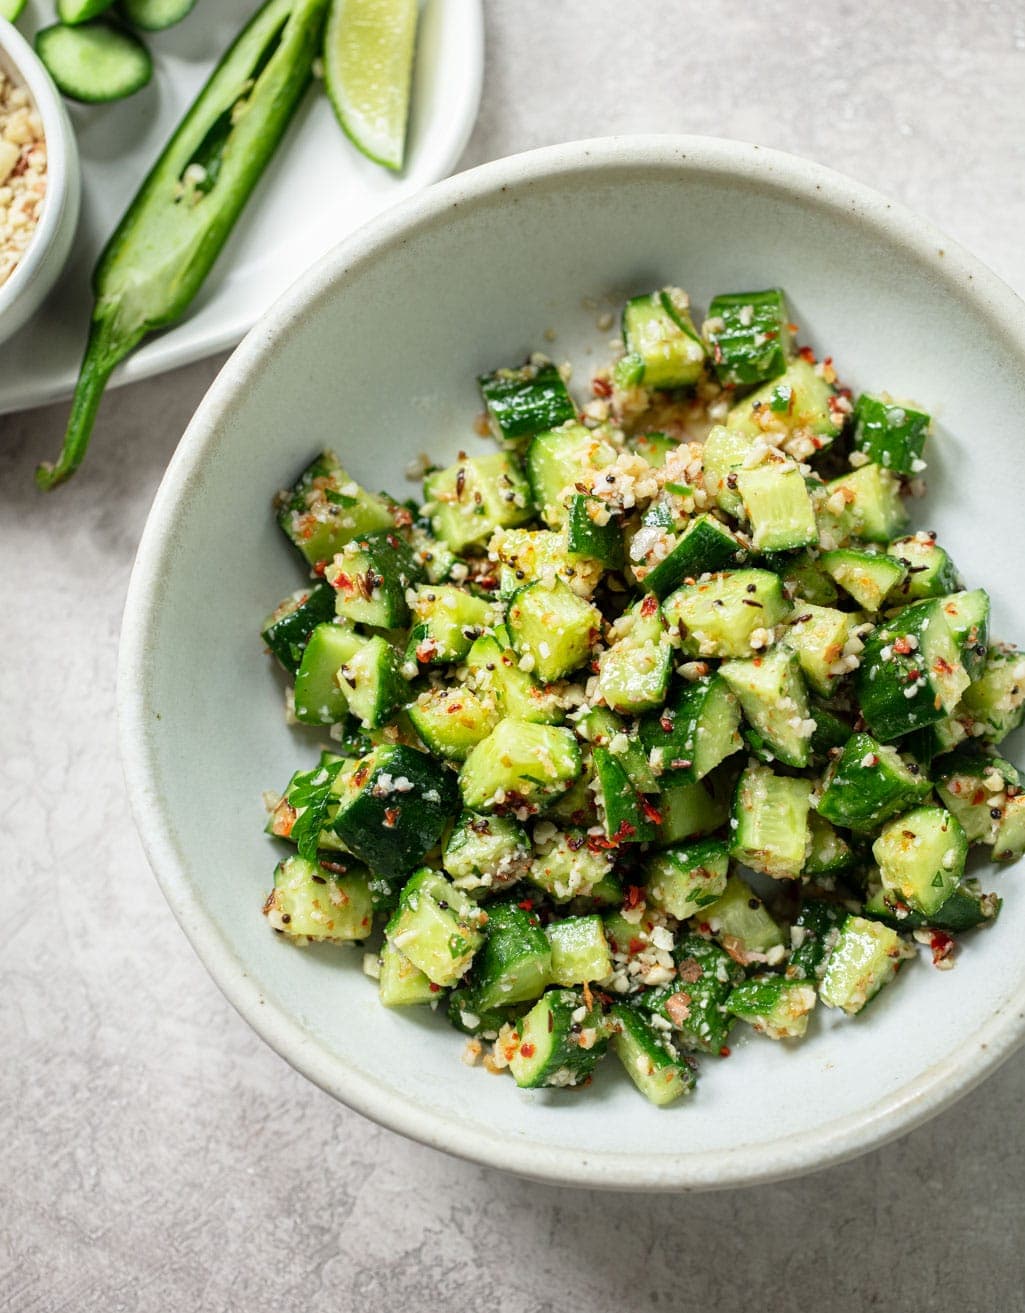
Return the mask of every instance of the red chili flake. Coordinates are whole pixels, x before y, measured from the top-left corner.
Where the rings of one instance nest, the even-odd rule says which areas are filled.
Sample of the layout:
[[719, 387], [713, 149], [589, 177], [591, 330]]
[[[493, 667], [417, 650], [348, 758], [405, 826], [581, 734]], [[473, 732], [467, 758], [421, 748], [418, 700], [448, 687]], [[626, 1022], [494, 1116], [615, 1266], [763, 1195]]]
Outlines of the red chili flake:
[[411, 526], [413, 522], [412, 512], [407, 507], [399, 506], [392, 507], [392, 518], [396, 528], [407, 528]]
[[943, 931], [935, 930], [931, 932], [930, 942], [933, 964], [938, 965], [951, 956], [954, 950], [955, 942], [952, 936]]
[[353, 587], [352, 578], [343, 572], [339, 572], [331, 582], [333, 587], [339, 591], [352, 591]]
[[449, 705], [446, 710], [448, 715], [459, 712], [462, 708], [462, 703], [455, 702]]
[[630, 885], [627, 889], [624, 901], [624, 906], [628, 908], [634, 908], [641, 904], [644, 900], [644, 890], [642, 886]]
[[433, 982], [430, 982], [429, 987], [429, 992], [435, 993], [440, 992], [441, 987]]
[[521, 1056], [527, 1059], [531, 1058], [535, 1052], [535, 1047], [532, 1043], [526, 1042], [528, 1043], [521, 1044], [519, 1049]]
[[728, 1058], [731, 1054], [731, 1050], [729, 1046], [724, 1045], [720, 1047], [719, 1056], [723, 1058]]
[[892, 643], [892, 648], [894, 652], [900, 655], [908, 655], [912, 650], [911, 645], [906, 637], [900, 636]]
[[986, 800], [987, 792], [984, 788], [980, 787], [974, 793], [971, 800], [972, 806], [979, 806]]
[[526, 898], [518, 903], [517, 906], [521, 909], [528, 912], [533, 910], [534, 904], [532, 899]]
[[660, 717], [659, 721], [660, 727], [666, 734], [672, 733], [674, 726], [674, 717], [669, 713], [663, 713]]
[[908, 671], [907, 678], [908, 682], [914, 682], [920, 678], [920, 671], [916, 668], [912, 668]]
[[953, 667], [945, 658], [937, 657], [932, 668], [938, 673], [948, 675], [953, 672]]
[[325, 571], [329, 562], [325, 559], [323, 560], [319, 560], [313, 565], [312, 569], [313, 573], [319, 577], [323, 577]]
[[595, 377], [592, 381], [592, 390], [595, 396], [603, 398], [609, 398], [612, 394], [612, 387], [607, 379], [600, 377]]
[[362, 765], [353, 772], [352, 781], [356, 788], [361, 788], [369, 776], [370, 772], [370, 767], [366, 765]]
[[654, 614], [658, 608], [658, 599], [652, 594], [647, 594], [642, 603], [640, 613], [642, 617], [648, 618]]
[[809, 345], [799, 348], [798, 355], [808, 363], [813, 364], [817, 363], [816, 358], [812, 349]]
[[641, 808], [646, 819], [655, 826], [661, 826], [663, 822], [662, 814], [657, 810], [647, 798], [641, 797]]
[[401, 814], [401, 809], [397, 807], [385, 808], [383, 824], [385, 828], [394, 828]]
[[474, 582], [482, 589], [488, 591], [492, 591], [498, 588], [500, 582], [495, 577], [485, 575], [477, 578]]
[[633, 955], [641, 954], [647, 946], [644, 941], [639, 938], [634, 937], [630, 939], [628, 946], [628, 954]]
[[386, 537], [386, 541], [393, 550], [398, 550], [400, 547], [400, 541], [393, 534], [388, 534]]
[[770, 330], [763, 333], [764, 340], [775, 340], [778, 336], [778, 332], [775, 330]]
[[719, 365], [724, 359], [720, 344], [717, 339], [714, 344], [713, 355], [714, 362]]

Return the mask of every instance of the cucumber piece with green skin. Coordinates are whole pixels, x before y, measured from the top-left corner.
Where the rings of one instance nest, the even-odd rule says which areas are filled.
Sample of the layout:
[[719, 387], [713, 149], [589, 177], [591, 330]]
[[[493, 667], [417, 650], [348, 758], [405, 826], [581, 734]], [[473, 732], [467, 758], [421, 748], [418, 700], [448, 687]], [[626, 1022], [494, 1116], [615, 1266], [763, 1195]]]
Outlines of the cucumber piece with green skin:
[[440, 990], [423, 972], [386, 939], [380, 949], [378, 985], [380, 1003], [386, 1007], [401, 1007], [430, 1003], [437, 998]]
[[734, 519], [743, 518], [743, 503], [738, 489], [738, 474], [755, 446], [755, 436], [731, 427], [716, 425], [711, 428], [706, 438], [702, 451], [703, 475], [706, 490], [714, 499], [719, 509]]
[[976, 681], [984, 672], [989, 639], [990, 598], [983, 589], [953, 593], [944, 599], [943, 608], [946, 619], [959, 644], [962, 662], [970, 679]]
[[507, 442], [515, 442], [558, 427], [577, 418], [577, 410], [557, 367], [551, 361], [514, 368], [503, 368], [479, 377], [477, 381], [493, 432], [497, 438]]
[[750, 438], [768, 437], [785, 451], [802, 460], [829, 447], [841, 431], [843, 418], [834, 411], [835, 388], [813, 364], [801, 355], [790, 361], [781, 375], [765, 383], [733, 406], [726, 419], [726, 427]]
[[639, 361], [638, 382], [651, 389], [673, 389], [693, 386], [704, 372], [705, 347], [693, 323], [686, 294], [673, 287], [628, 299], [622, 313], [622, 334], [627, 355]]
[[854, 405], [853, 447], [862, 452], [873, 462], [902, 475], [912, 476], [924, 468], [921, 457], [931, 420], [928, 415], [909, 405], [895, 402], [886, 397], [862, 394]]
[[1025, 654], [1007, 645], [996, 645], [989, 649], [982, 674], [964, 692], [962, 706], [987, 742], [994, 746], [998, 744], [1025, 721]]
[[338, 671], [358, 653], [365, 641], [350, 627], [332, 623], [319, 623], [310, 634], [295, 677], [294, 708], [296, 719], [303, 723], [319, 725], [339, 723], [348, 713], [348, 699], [337, 679]]
[[994, 894], [984, 894], [976, 880], [963, 880], [951, 893], [938, 910], [927, 918], [880, 885], [870, 887], [863, 908], [863, 913], [867, 918], [881, 921], [895, 930], [904, 931], [927, 927], [957, 933], [992, 922], [999, 914], [1003, 901]]
[[661, 814], [637, 792], [623, 764], [607, 749], [595, 746], [592, 751], [592, 764], [594, 772], [594, 793], [596, 808], [607, 838], [617, 843], [645, 843], [657, 837]]
[[559, 579], [550, 583], [539, 581], [525, 586], [514, 595], [509, 605], [507, 625], [512, 645], [521, 658], [529, 657], [538, 678], [547, 683], [560, 679], [588, 662], [592, 647], [601, 639], [602, 615], [598, 609], [578, 596]]
[[742, 746], [738, 731], [741, 715], [739, 700], [717, 672], [679, 685], [661, 711], [648, 714], [640, 722], [640, 738], [663, 780], [668, 776], [678, 782], [700, 780]]
[[445, 843], [442, 859], [443, 867], [456, 886], [474, 896], [484, 896], [506, 888], [526, 875], [530, 867], [532, 852], [529, 838], [521, 825], [510, 817], [486, 816], [464, 811], [460, 815]]
[[335, 614], [335, 591], [326, 583], [317, 583], [311, 587], [297, 591], [283, 601], [265, 621], [261, 629], [261, 638], [285, 670], [294, 675], [298, 671], [308, 639], [317, 625], [331, 621]]
[[604, 980], [613, 973], [613, 963], [601, 916], [592, 914], [584, 916], [571, 916], [554, 920], [546, 926], [545, 931], [551, 951], [550, 982], [565, 988]]
[[519, 588], [530, 582], [558, 578], [580, 597], [589, 598], [602, 578], [605, 569], [597, 559], [570, 554], [567, 545], [568, 525], [561, 530], [537, 529], [506, 529], [497, 531], [488, 544], [489, 557], [499, 562], [499, 598], [511, 598]]
[[907, 565], [891, 556], [846, 548], [825, 551], [819, 559], [821, 566], [835, 581], [864, 611], [877, 612], [895, 593], [899, 593], [908, 578]]
[[454, 985], [466, 972], [483, 942], [487, 916], [466, 894], [459, 890], [439, 872], [424, 867], [411, 876], [401, 891], [398, 904], [384, 929], [387, 940], [427, 976], [432, 983], [442, 988]]
[[507, 717], [543, 724], [562, 722], [565, 712], [555, 692], [540, 686], [529, 673], [519, 668], [519, 658], [513, 649], [504, 626], [500, 626], [491, 633], [486, 633], [475, 641], [466, 657], [470, 687], [483, 699], [493, 695], [501, 712]]
[[[729, 528], [711, 515], [703, 514], [689, 521], [686, 528], [666, 555], [654, 565], [640, 564], [633, 566], [634, 576], [643, 589], [662, 600], [689, 578], [696, 579], [703, 574], [718, 571], [735, 562], [742, 551], [740, 544]], [[649, 552], [644, 559], [648, 561], [653, 553]]]
[[533, 517], [529, 486], [519, 463], [510, 453], [499, 452], [485, 456], [459, 459], [454, 465], [428, 474], [424, 481], [425, 513], [429, 516], [433, 533], [454, 552], [460, 553], [470, 548], [484, 545], [498, 528], [514, 528], [529, 522]]
[[[866, 541], [885, 544], [902, 533], [907, 526], [908, 516], [900, 495], [899, 477], [879, 465], [869, 464], [830, 481], [826, 486], [826, 527], [829, 535], [837, 539], [832, 545], [839, 546], [848, 538], [855, 536]], [[839, 492], [843, 506], [837, 515], [831, 508], [833, 500]], [[824, 524], [819, 522], [824, 546], [830, 546], [825, 540]]]
[[[43, 463], [36, 470], [37, 485], [48, 491], [69, 477], [83, 460], [105, 386], [115, 366], [151, 332], [167, 327], [182, 316], [202, 284], [289, 123], [310, 79], [313, 62], [319, 54], [328, 0], [266, 0], [218, 64], [140, 188], [100, 258], [93, 279], [96, 301], [62, 450], [56, 463]], [[120, 75], [120, 89], [127, 89], [142, 76], [148, 58], [133, 46], [126, 65], [119, 62], [125, 46], [119, 43], [113, 57], [120, 74], [105, 75], [101, 64], [91, 60], [82, 90], [109, 95]], [[60, 55], [59, 43], [68, 41], [69, 29], [51, 28], [49, 38], [37, 33], [37, 44], [51, 44], [51, 55]], [[68, 73], [82, 73], [81, 61], [72, 57]], [[117, 33], [121, 42], [135, 41], [125, 33]], [[90, 28], [69, 35], [88, 37]]]
[[688, 934], [679, 940], [672, 954], [677, 966], [677, 979], [670, 984], [647, 991], [639, 996], [637, 1002], [644, 1010], [656, 1013], [672, 1024], [676, 1043], [685, 1050], [720, 1055], [735, 1021], [726, 1009], [726, 1000], [732, 989], [744, 980], [744, 968], [732, 959], [718, 944], [698, 934]]
[[569, 501], [566, 525], [566, 543], [568, 552], [572, 555], [598, 561], [605, 567], [615, 570], [621, 569], [624, 563], [624, 547], [621, 527], [617, 519], [609, 517], [607, 508], [599, 498], [576, 494]]
[[834, 713], [831, 709], [812, 697], [809, 701], [809, 714], [815, 722], [815, 729], [810, 740], [811, 751], [813, 759], [828, 757], [832, 748], [841, 747], [846, 743], [853, 731], [853, 725]]
[[837, 684], [850, 672], [844, 660], [845, 649], [858, 625], [857, 616], [833, 608], [802, 602], [796, 609], [784, 637], [785, 644], [796, 652], [802, 673], [812, 691], [828, 698], [835, 692]]
[[657, 810], [660, 818], [656, 846], [663, 848], [715, 831], [725, 823], [729, 814], [728, 803], [712, 794], [704, 780], [693, 781], [685, 778], [670, 778], [664, 780], [657, 804]]
[[963, 585], [958, 571], [946, 551], [935, 542], [935, 534], [920, 532], [913, 535], [896, 539], [887, 546], [887, 554], [905, 567], [906, 574], [903, 580], [891, 590], [890, 605], [900, 605], [913, 601], [931, 597], [944, 596], [957, 592]]
[[409, 649], [414, 660], [421, 664], [446, 664], [464, 660], [474, 641], [491, 624], [492, 612], [489, 603], [452, 584], [420, 584], [415, 589], [410, 608], [412, 626]]
[[761, 567], [770, 569], [781, 576], [787, 594], [795, 597], [795, 605], [805, 602], [824, 608], [832, 607], [837, 601], [839, 594], [834, 582], [821, 567], [820, 560], [809, 552], [765, 554], [756, 562]]
[[464, 761], [474, 747], [488, 736], [498, 723], [499, 713], [492, 699], [480, 697], [467, 688], [438, 688], [425, 689], [406, 709], [410, 720], [418, 735], [431, 752], [447, 760], [458, 762]]
[[964, 873], [968, 845], [963, 828], [948, 810], [936, 806], [921, 806], [896, 818], [885, 825], [873, 845], [872, 851], [879, 868], [884, 893], [892, 894], [927, 918], [938, 911], [956, 887]]
[[635, 789], [640, 793], [655, 794], [660, 791], [660, 777], [652, 770], [644, 744], [627, 722], [603, 707], [592, 707], [583, 718], [577, 721], [577, 728], [580, 735], [593, 745], [605, 748], [622, 763]]
[[336, 591], [336, 613], [344, 620], [380, 629], [392, 629], [407, 626], [411, 614], [406, 599], [406, 591], [424, 579], [408, 544], [393, 532], [380, 531], [354, 540], [346, 544], [325, 571], [324, 578]]
[[770, 748], [775, 758], [786, 765], [800, 768], [808, 765], [810, 758], [810, 739], [815, 725], [810, 717], [807, 693], [798, 656], [791, 648], [779, 645], [759, 657], [726, 661], [719, 667], [719, 675], [736, 695], [746, 720]]
[[449, 546], [435, 537], [431, 531], [429, 521], [416, 521], [408, 530], [410, 547], [413, 553], [414, 559], [428, 581], [433, 584], [440, 584], [448, 580], [457, 560], [455, 554]]
[[161, 31], [175, 25], [186, 17], [195, 6], [197, 0], [120, 0], [120, 10], [125, 19], [134, 26], [145, 31]]
[[814, 509], [804, 478], [793, 461], [766, 461], [750, 469], [742, 468], [737, 474], [737, 488], [740, 494], [745, 514], [751, 526], [753, 549], [758, 552], [768, 552], [794, 550], [818, 544], [818, 529]]
[[620, 875], [613, 870], [609, 870], [596, 884], [592, 885], [586, 897], [577, 901], [581, 916], [592, 907], [599, 913], [622, 905], [626, 894], [624, 883]]
[[904, 608], [877, 628], [867, 639], [855, 681], [856, 698], [869, 729], [880, 742], [889, 742], [943, 719], [954, 710], [970, 683], [960, 658], [960, 646], [946, 619], [942, 599], [932, 599]]
[[[337, 808], [338, 776], [343, 768], [344, 758], [336, 753], [322, 752], [317, 765], [313, 770], [295, 772], [278, 801], [270, 812], [264, 833], [298, 844], [306, 829], [315, 824], [316, 833], [312, 847], [316, 850], [346, 851], [331, 825]], [[310, 806], [314, 806], [314, 815], [303, 824], [298, 824]]]
[[633, 1006], [617, 1002], [612, 1008], [610, 1018], [613, 1031], [612, 1047], [636, 1088], [651, 1103], [658, 1107], [667, 1107], [691, 1091], [697, 1081], [693, 1070], [680, 1056], [666, 1036], [658, 1030]]
[[567, 790], [580, 773], [582, 766], [578, 745], [571, 730], [507, 718], [499, 722], [489, 736], [473, 748], [460, 770], [459, 783], [465, 807], [472, 811], [488, 813], [523, 808], [534, 811]]
[[535, 831], [535, 854], [530, 865], [528, 880], [560, 904], [579, 896], [590, 896], [593, 890], [608, 877], [612, 867], [612, 858], [606, 849], [595, 844], [594, 838], [582, 830], [568, 829], [543, 838]]
[[856, 1015], [896, 976], [903, 960], [915, 954], [895, 931], [879, 922], [849, 914], [840, 927], [826, 963], [819, 988], [819, 998], [826, 1006], [841, 1009], [849, 1015]]
[[360, 941], [370, 934], [373, 921], [373, 906], [366, 873], [357, 868], [343, 875], [337, 875], [318, 863], [296, 855], [285, 859], [276, 868], [273, 889], [264, 906], [264, 912], [273, 928], [288, 937], [303, 940], [338, 942]]
[[152, 58], [143, 43], [131, 32], [100, 22], [85, 22], [107, 7], [106, 1], [97, 7], [88, 3], [66, 4], [61, 7], [83, 15], [72, 20], [79, 26], [56, 25], [38, 30], [34, 43], [35, 50], [59, 90], [72, 99], [87, 103], [105, 103], [122, 99], [135, 94], [148, 84], [152, 76]]
[[803, 1037], [806, 1033], [810, 1016], [817, 1002], [817, 996], [814, 987], [806, 981], [785, 979], [778, 976], [753, 978], [737, 986], [728, 997], [726, 1005], [730, 1013], [751, 1025], [756, 1032], [773, 1039], [790, 1039]]
[[25, 7], [27, 0], [0, 0], [0, 16], [13, 24], [20, 15]]
[[665, 699], [671, 673], [672, 651], [660, 607], [653, 596], [641, 600], [614, 626], [611, 645], [599, 656], [598, 673], [598, 697], [613, 711], [628, 715], [637, 714], [662, 705]]
[[551, 527], [560, 528], [567, 522], [569, 501], [577, 493], [576, 484], [590, 481], [588, 477], [614, 463], [617, 457], [616, 449], [599, 430], [591, 430], [580, 424], [573, 423], [539, 434], [533, 439], [527, 451], [526, 468], [534, 503], [542, 520]]
[[993, 860], [1003, 862], [1017, 861], [1025, 852], [1025, 794], [1020, 793], [1008, 798], [994, 839], [992, 855]]
[[341, 788], [338, 808], [334, 821], [334, 829], [349, 851], [386, 878], [404, 875], [414, 869], [440, 840], [448, 821], [458, 810], [458, 797], [454, 775], [442, 768], [435, 758], [402, 744], [376, 747], [340, 775]]
[[936, 771], [936, 790], [940, 799], [961, 824], [969, 843], [994, 843], [1002, 820], [1010, 786], [1011, 797], [1020, 788], [1021, 778], [1015, 767], [1000, 757], [991, 755], [980, 756], [969, 750], [960, 750], [943, 758]]
[[810, 807], [811, 784], [809, 780], [779, 776], [763, 765], [751, 764], [743, 771], [737, 784], [732, 811], [730, 847], [732, 856], [745, 865], [775, 879], [799, 879], [804, 869], [810, 845], [808, 818]]
[[678, 440], [660, 432], [633, 434], [627, 441], [628, 448], [638, 454], [654, 468], [661, 468], [665, 466], [667, 456], [679, 446]]
[[607, 1024], [598, 1006], [587, 1007], [582, 995], [575, 990], [553, 989], [545, 993], [521, 1021], [518, 1028], [519, 1042], [510, 1059], [510, 1070], [519, 1088], [572, 1086], [585, 1081], [608, 1048]]
[[366, 727], [372, 729], [383, 726], [408, 695], [408, 686], [400, 671], [400, 658], [397, 650], [381, 635], [366, 639], [359, 639], [358, 647], [339, 669], [335, 678], [346, 699], [349, 710]]
[[350, 541], [376, 531], [392, 529], [394, 525], [393, 511], [387, 501], [364, 490], [345, 471], [334, 452], [327, 450], [311, 462], [288, 492], [282, 494], [277, 518], [280, 527], [311, 565], [330, 561]]
[[751, 887], [738, 876], [729, 876], [724, 892], [716, 902], [703, 910], [696, 920], [700, 929], [706, 927], [734, 961], [746, 965], [757, 963], [777, 964], [785, 959], [784, 932]]
[[729, 846], [725, 840], [711, 839], [665, 849], [645, 860], [646, 898], [650, 905], [680, 920], [686, 920], [716, 901], [725, 892], [730, 857]]
[[552, 957], [548, 940], [536, 917], [513, 902], [496, 902], [488, 905], [485, 941], [474, 959], [469, 988], [476, 1003], [483, 1011], [537, 999], [550, 982]]
[[682, 586], [665, 599], [662, 609], [672, 633], [678, 634], [683, 652], [694, 657], [746, 657], [753, 653], [752, 638], [760, 629], [770, 632], [786, 617], [790, 608], [784, 596], [780, 578], [771, 572], [754, 569], [742, 569], [720, 574]]
[[725, 385], [759, 384], [775, 378], [786, 370], [791, 348], [791, 334], [785, 296], [780, 288], [761, 291], [717, 295], [711, 302], [702, 331], [709, 348], [712, 365], [719, 382]]
[[463, 1034], [495, 1040], [504, 1025], [515, 1025], [521, 1016], [529, 1009], [529, 1005], [514, 1005], [486, 1010], [482, 1009], [470, 990], [464, 987], [458, 987], [449, 991], [446, 997], [446, 1014], [451, 1025]]
[[867, 733], [860, 732], [851, 736], [826, 776], [825, 785], [817, 806], [818, 813], [836, 825], [861, 833], [874, 833], [887, 820], [913, 806], [930, 794], [931, 784], [917, 764], [902, 757], [894, 747], [881, 744]]
[[114, 0], [57, 0], [57, 17], [62, 24], [74, 26], [88, 22], [97, 17], [112, 6]]
[[822, 976], [832, 948], [839, 935], [840, 928], [849, 914], [842, 904], [829, 902], [819, 899], [809, 899], [804, 902], [791, 930], [791, 950], [785, 974], [788, 979], [817, 981]]
[[847, 871], [855, 864], [856, 858], [854, 851], [828, 820], [813, 811], [808, 815], [809, 833], [808, 853], [802, 873], [803, 878], [812, 878]]

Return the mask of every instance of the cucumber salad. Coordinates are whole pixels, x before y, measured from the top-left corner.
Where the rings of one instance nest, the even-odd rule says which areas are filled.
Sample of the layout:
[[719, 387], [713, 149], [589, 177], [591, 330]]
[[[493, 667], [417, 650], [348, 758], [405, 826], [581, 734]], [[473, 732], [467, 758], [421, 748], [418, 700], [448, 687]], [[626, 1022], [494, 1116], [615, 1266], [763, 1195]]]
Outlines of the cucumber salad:
[[593, 375], [583, 404], [568, 391], [569, 370], [540, 356], [479, 378], [484, 410], [453, 465], [423, 469], [423, 503], [374, 494], [355, 483], [332, 452], [320, 454], [276, 504], [278, 520], [311, 574], [264, 622], [263, 641], [290, 677], [289, 717], [322, 728], [331, 745], [269, 800], [268, 833], [288, 843], [264, 909], [272, 928], [292, 940], [366, 944], [362, 962], [387, 1008], [429, 1005], [467, 1036], [463, 1061], [510, 1073], [520, 1087], [584, 1085], [610, 1049], [643, 1095], [661, 1107], [694, 1089], [700, 1056], [725, 1057], [738, 1022], [773, 1040], [799, 1040], [819, 1007], [858, 1015], [921, 948], [937, 967], [953, 966], [954, 936], [993, 922], [1002, 902], [965, 871], [972, 844], [1004, 863], [1025, 850], [1025, 795], [1018, 772], [997, 749], [1025, 717], [1025, 654], [990, 638], [988, 593], [968, 586], [933, 532], [913, 531], [907, 508], [921, 492], [930, 416], [885, 392], [855, 395], [839, 384], [832, 361], [798, 345], [780, 289], [715, 296], [699, 331], [685, 292], [669, 287], [626, 302], [617, 359]]

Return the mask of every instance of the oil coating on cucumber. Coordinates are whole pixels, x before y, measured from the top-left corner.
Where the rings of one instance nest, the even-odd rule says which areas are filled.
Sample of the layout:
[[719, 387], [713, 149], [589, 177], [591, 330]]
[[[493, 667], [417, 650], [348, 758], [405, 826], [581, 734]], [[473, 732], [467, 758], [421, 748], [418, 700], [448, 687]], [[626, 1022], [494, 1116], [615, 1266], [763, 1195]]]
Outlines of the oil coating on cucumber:
[[[795, 344], [782, 291], [721, 293], [697, 334], [686, 296], [670, 287], [627, 301], [622, 358], [592, 374], [590, 398], [578, 412], [561, 369], [541, 358], [479, 376], [493, 444], [427, 471], [422, 505], [366, 491], [330, 451], [314, 459], [275, 509], [301, 572], [260, 632], [290, 688], [285, 716], [323, 740], [269, 804], [266, 830], [281, 851], [266, 915], [284, 944], [372, 942], [362, 961], [396, 1023], [408, 1007], [440, 1011], [463, 1038], [464, 1057], [537, 1092], [591, 1084], [610, 1049], [639, 1094], [656, 1107], [685, 1109], [701, 1064], [729, 1054], [733, 1033], [814, 1046], [827, 1008], [830, 1045], [844, 1042], [834, 1023], [861, 1013], [923, 945], [940, 968], [971, 951], [1013, 891], [976, 879], [976, 858], [1009, 863], [1025, 853], [1025, 785], [997, 745], [1025, 720], [1025, 654], [990, 635], [990, 598], [933, 533], [910, 527], [904, 497], [920, 473], [929, 415], [884, 393], [852, 394], [831, 366]], [[565, 1105], [564, 1094], [533, 1093], [527, 1104]], [[958, 976], [935, 982], [957, 1008]]]

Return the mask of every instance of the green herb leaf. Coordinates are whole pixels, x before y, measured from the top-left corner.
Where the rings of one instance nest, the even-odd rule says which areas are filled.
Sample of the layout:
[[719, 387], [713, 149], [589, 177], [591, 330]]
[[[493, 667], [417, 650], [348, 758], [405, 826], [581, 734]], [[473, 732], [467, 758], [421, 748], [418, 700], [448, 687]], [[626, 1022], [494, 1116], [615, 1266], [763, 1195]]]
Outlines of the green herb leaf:
[[295, 782], [288, 795], [288, 803], [298, 810], [303, 809], [293, 825], [291, 837], [297, 845], [299, 856], [310, 861], [316, 861], [320, 833], [324, 826], [332, 796], [331, 788], [346, 760], [342, 759], [336, 762], [319, 766], [309, 772], [297, 776]]

